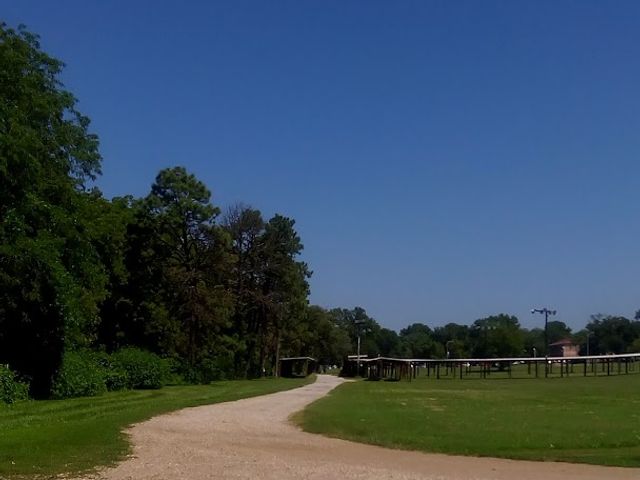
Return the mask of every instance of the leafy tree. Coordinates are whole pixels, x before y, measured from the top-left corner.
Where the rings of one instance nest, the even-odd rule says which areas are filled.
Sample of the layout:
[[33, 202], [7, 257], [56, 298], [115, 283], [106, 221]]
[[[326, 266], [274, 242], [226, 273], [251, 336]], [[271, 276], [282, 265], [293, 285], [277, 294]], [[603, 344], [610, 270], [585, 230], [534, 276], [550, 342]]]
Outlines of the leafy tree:
[[561, 340], [566, 339], [571, 337], [572, 332], [571, 328], [567, 326], [564, 322], [560, 321], [548, 321], [547, 328], [548, 340], [550, 344]]
[[328, 311], [338, 326], [346, 331], [350, 339], [353, 350], [352, 354], [357, 353], [357, 341], [359, 333], [361, 342], [360, 351], [361, 355], [367, 355], [370, 357], [374, 357], [381, 353], [381, 348], [377, 341], [380, 330], [380, 326], [376, 320], [370, 317], [362, 307], [356, 307], [352, 309], [338, 308]]
[[530, 330], [522, 329], [525, 354], [523, 355], [527, 356], [544, 356], [545, 351], [544, 330], [540, 328], [534, 328]]
[[393, 357], [401, 355], [401, 343], [400, 338], [395, 331], [385, 328], [380, 328], [376, 336], [375, 340], [378, 347], [378, 353], [383, 356], [388, 356]]
[[465, 325], [461, 325], [454, 323], [449, 323], [441, 327], [436, 327], [433, 332], [433, 336], [434, 340], [445, 347], [445, 352], [449, 351], [450, 358], [464, 358], [470, 355], [469, 327]]
[[204, 184], [181, 166], [163, 170], [158, 174], [149, 194], [141, 205], [143, 228], [153, 236], [145, 238], [145, 263], [152, 265], [159, 275], [153, 279], [160, 282], [151, 287], [160, 295], [155, 297], [154, 304], [147, 305], [147, 317], [148, 330], [156, 333], [161, 349], [165, 354], [173, 354], [184, 360], [189, 370], [198, 369], [205, 364], [210, 366], [225, 344], [221, 334], [228, 323], [233, 309], [233, 301], [227, 279], [231, 268], [230, 249], [230, 240], [227, 234], [213, 222], [220, 211], [210, 203], [211, 194]]
[[303, 321], [299, 322], [294, 326], [295, 333], [291, 338], [283, 354], [289, 356], [310, 356], [316, 358], [320, 365], [341, 365], [344, 357], [351, 353], [352, 347], [347, 332], [336, 325], [333, 321], [333, 317], [324, 309], [318, 306], [308, 306], [307, 314]]
[[86, 193], [87, 184], [101, 172], [97, 137], [89, 131], [89, 119], [77, 111], [73, 95], [65, 90], [59, 78], [64, 64], [41, 51], [38, 38], [21, 27], [14, 31], [3, 23], [0, 27], [0, 189], [0, 343], [0, 363], [8, 363], [21, 373], [31, 377], [31, 394], [41, 397], [49, 394], [53, 378], [60, 365], [64, 348], [84, 342], [83, 333], [95, 327], [99, 302], [105, 297], [106, 274], [92, 242], [91, 193]]
[[415, 323], [399, 331], [400, 338], [404, 355], [409, 358], [441, 358], [444, 354], [444, 346], [436, 342], [433, 337], [433, 332], [428, 326], [421, 323]]
[[265, 224], [260, 211], [244, 205], [238, 204], [229, 209], [223, 220], [223, 226], [230, 236], [234, 261], [232, 266], [231, 283], [235, 296], [235, 305], [232, 326], [229, 333], [238, 340], [238, 346], [234, 355], [234, 364], [235, 374], [242, 377], [257, 376], [262, 372], [258, 353], [260, 322], [263, 300], [262, 284], [264, 280], [262, 249], [263, 245], [262, 238], [265, 228]]
[[480, 319], [475, 321], [471, 328], [471, 337], [473, 344], [473, 356], [481, 358], [499, 358], [521, 356], [524, 352], [523, 332], [521, 330], [517, 317], [504, 314], [500, 314]]
[[609, 353], [620, 354], [632, 350], [634, 341], [640, 337], [640, 321], [633, 321], [624, 317], [616, 316], [606, 316], [599, 314], [591, 316], [591, 320], [587, 325], [586, 330], [593, 332], [594, 342], [590, 349], [592, 354], [605, 354]]
[[271, 367], [274, 367], [279, 357], [282, 344], [289, 341], [288, 334], [305, 316], [308, 303], [309, 287], [307, 279], [312, 275], [306, 263], [297, 259], [303, 249], [302, 241], [294, 228], [295, 220], [276, 214], [266, 225], [262, 240], [263, 245], [262, 256], [264, 267], [263, 296], [263, 317], [260, 344], [260, 360], [263, 372], [265, 372], [267, 360], [271, 360]]

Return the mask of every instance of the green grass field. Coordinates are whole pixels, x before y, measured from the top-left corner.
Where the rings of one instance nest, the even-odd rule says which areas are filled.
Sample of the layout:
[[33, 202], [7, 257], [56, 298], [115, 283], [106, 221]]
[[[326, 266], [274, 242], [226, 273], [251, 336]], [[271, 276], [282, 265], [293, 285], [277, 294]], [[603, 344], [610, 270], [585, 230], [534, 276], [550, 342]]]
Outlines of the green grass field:
[[122, 430], [130, 424], [144, 420], [158, 414], [186, 407], [234, 400], [293, 388], [311, 382], [310, 379], [277, 379], [217, 382], [207, 386], [174, 386], [156, 390], [143, 390], [114, 392], [97, 397], [60, 400], [23, 402], [10, 406], [0, 405], [0, 478], [11, 476], [49, 476], [60, 473], [85, 471], [100, 465], [108, 465], [122, 458], [130, 449]]
[[518, 459], [547, 460], [640, 467], [640, 374], [605, 377], [580, 377], [545, 379], [481, 379], [434, 379], [420, 378], [411, 382], [380, 382], [360, 381], [343, 385], [295, 417], [306, 431], [362, 442], [398, 448], [466, 455], [504, 457]]

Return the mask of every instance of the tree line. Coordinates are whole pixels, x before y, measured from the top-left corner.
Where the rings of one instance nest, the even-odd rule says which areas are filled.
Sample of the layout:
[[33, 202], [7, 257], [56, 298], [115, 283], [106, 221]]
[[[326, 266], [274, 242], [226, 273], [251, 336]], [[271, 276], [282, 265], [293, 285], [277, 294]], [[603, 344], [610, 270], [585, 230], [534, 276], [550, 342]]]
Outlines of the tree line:
[[[544, 356], [545, 352], [545, 328], [526, 329], [521, 326], [516, 315], [499, 314], [476, 320], [470, 325], [450, 323], [432, 328], [423, 323], [415, 323], [397, 332], [382, 327], [361, 308], [351, 310], [336, 309], [326, 312], [338, 320], [338, 324], [344, 326], [350, 337], [350, 343], [354, 346], [359, 332], [361, 338], [361, 354], [371, 356], [379, 355], [406, 358], [491, 358]], [[640, 309], [632, 320], [624, 317], [598, 314], [592, 316], [584, 328], [575, 332], [562, 321], [549, 321], [547, 327], [548, 344], [568, 339], [578, 346], [581, 355], [619, 354], [640, 352]]]
[[112, 352], [132, 345], [173, 360], [174, 369], [188, 381], [204, 381], [224, 377], [253, 377], [271, 373], [280, 354], [303, 349], [303, 337], [313, 335], [307, 321], [310, 269], [299, 259], [303, 246], [292, 219], [279, 214], [266, 219], [258, 209], [236, 204], [223, 214], [213, 202], [208, 186], [181, 166], [160, 170], [146, 196], [106, 199], [94, 184], [102, 169], [98, 137], [90, 129], [90, 120], [76, 109], [76, 100], [59, 79], [64, 64], [41, 50], [38, 37], [22, 27], [14, 30], [3, 23], [0, 28], [0, 236], [0, 363], [7, 364], [30, 382], [32, 396], [48, 397], [69, 352], [88, 350]]
[[[41, 50], [38, 37], [21, 27], [16, 29], [0, 24], [0, 361], [28, 382], [32, 397], [49, 397], [62, 376], [72, 376], [64, 365], [79, 365], [82, 351], [104, 363], [117, 362], [134, 372], [134, 362], [152, 364], [150, 357], [130, 350], [139, 349], [169, 360], [172, 371], [187, 382], [205, 382], [221, 378], [252, 378], [276, 373], [278, 357], [303, 355], [316, 357], [321, 365], [339, 365], [346, 354], [354, 353], [359, 335], [363, 354], [413, 357], [516, 356], [544, 348], [541, 329], [523, 330], [514, 316], [499, 315], [476, 321], [472, 326], [452, 324], [434, 328], [418, 323], [396, 332], [382, 327], [360, 307], [328, 309], [308, 304], [310, 268], [300, 257], [304, 247], [292, 218], [278, 214], [266, 219], [260, 210], [240, 203], [223, 210], [213, 202], [210, 188], [181, 165], [159, 171], [146, 196], [106, 199], [94, 183], [102, 171], [98, 136], [90, 130], [90, 120], [76, 109], [76, 100], [59, 80], [64, 64]], [[592, 353], [639, 350], [640, 322], [614, 317], [597, 317], [588, 326]], [[550, 322], [550, 340], [573, 334], [563, 322]], [[107, 383], [130, 384], [113, 373]], [[101, 352], [112, 357], [92, 356]]]

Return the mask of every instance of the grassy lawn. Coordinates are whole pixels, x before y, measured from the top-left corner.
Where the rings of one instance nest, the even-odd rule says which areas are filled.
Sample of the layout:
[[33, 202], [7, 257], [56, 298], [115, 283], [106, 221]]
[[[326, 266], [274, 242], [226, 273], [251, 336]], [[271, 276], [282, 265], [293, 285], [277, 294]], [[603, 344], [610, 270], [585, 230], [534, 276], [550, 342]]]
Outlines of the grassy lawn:
[[204, 386], [176, 386], [155, 390], [144, 390], [113, 392], [98, 397], [61, 400], [23, 402], [10, 406], [0, 405], [0, 478], [11, 476], [51, 476], [58, 473], [84, 471], [99, 465], [107, 465], [122, 458], [130, 449], [125, 437], [120, 431], [130, 424], [144, 420], [158, 414], [186, 407], [234, 400], [294, 388], [309, 382], [313, 379], [267, 379], [248, 381], [226, 381]]
[[608, 377], [573, 377], [561, 379], [448, 379], [438, 380], [422, 378], [409, 382], [376, 382], [360, 381], [343, 385], [298, 415], [297, 419], [306, 431], [367, 443], [399, 448], [456, 454], [538, 460], [548, 460], [640, 467], [640, 374]]

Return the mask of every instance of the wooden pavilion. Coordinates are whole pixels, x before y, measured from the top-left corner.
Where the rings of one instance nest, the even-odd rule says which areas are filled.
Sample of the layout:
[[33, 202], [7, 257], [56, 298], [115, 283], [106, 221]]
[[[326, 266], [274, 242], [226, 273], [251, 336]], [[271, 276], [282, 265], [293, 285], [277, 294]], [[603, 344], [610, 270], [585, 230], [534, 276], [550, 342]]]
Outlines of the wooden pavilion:
[[291, 378], [298, 377], [305, 377], [315, 372], [317, 368], [317, 360], [311, 357], [287, 357], [279, 359], [279, 376]]

